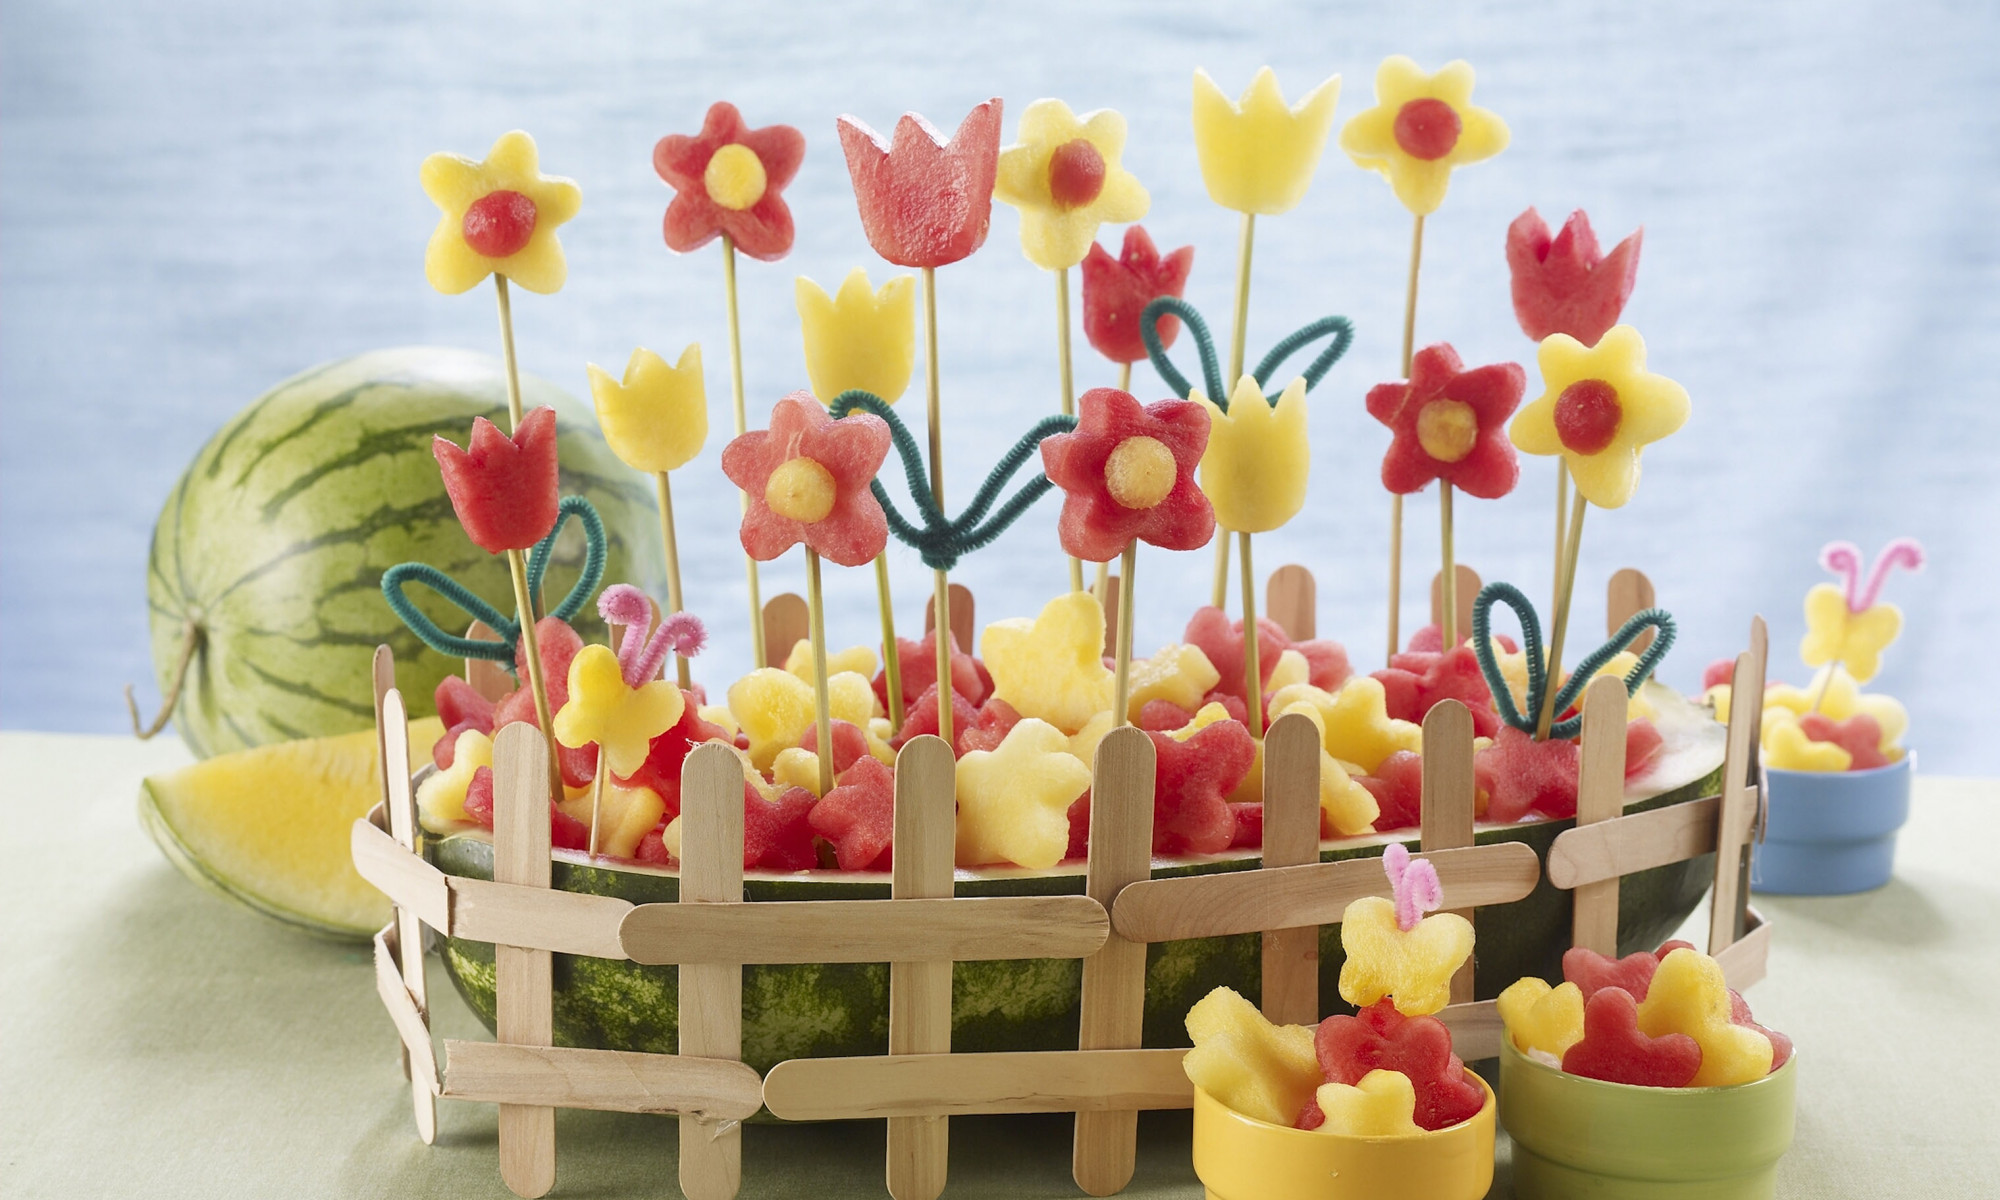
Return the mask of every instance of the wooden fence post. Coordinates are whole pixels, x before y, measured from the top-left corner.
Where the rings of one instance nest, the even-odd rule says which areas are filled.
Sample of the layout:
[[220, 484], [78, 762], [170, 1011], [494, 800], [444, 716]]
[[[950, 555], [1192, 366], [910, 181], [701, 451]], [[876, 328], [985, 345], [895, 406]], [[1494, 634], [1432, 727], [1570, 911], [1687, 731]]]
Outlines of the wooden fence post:
[[[1649, 578], [1642, 572], [1633, 568], [1623, 568], [1613, 574], [1607, 584], [1607, 635], [1614, 634], [1635, 614], [1655, 606], [1655, 589]], [[1642, 654], [1652, 643], [1655, 631], [1646, 628], [1627, 648], [1635, 654]]]
[[[494, 882], [547, 889], [551, 881], [550, 828], [547, 747], [545, 736], [530, 723], [517, 723], [500, 729], [494, 747]], [[552, 955], [547, 951], [495, 944], [497, 1041], [511, 1045], [548, 1046], [552, 1044]], [[520, 1197], [539, 1197], [549, 1191], [555, 1180], [555, 1108], [502, 1103], [499, 1109], [499, 1155], [503, 1182]]]
[[[390, 822], [390, 833], [404, 849], [419, 854], [419, 830], [410, 779], [407, 716], [400, 693], [395, 686], [393, 652], [383, 644], [376, 649], [373, 660], [374, 705], [378, 746], [377, 762], [381, 772], [381, 799]], [[424, 926], [415, 913], [400, 905], [395, 907], [396, 956], [403, 982], [427, 1031], [429, 1022], [424, 959]], [[420, 1138], [428, 1146], [436, 1139], [436, 1099], [428, 1082], [415, 1076], [407, 1047], [398, 1046], [404, 1074], [412, 1080], [413, 1110]]]
[[[1626, 751], [1627, 695], [1623, 680], [1603, 675], [1592, 682], [1584, 694], [1576, 826], [1580, 828], [1623, 815]], [[1615, 958], [1618, 953], [1618, 918], [1620, 899], [1620, 877], [1615, 876], [1573, 890], [1572, 944]]]
[[[1149, 736], [1133, 727], [1113, 729], [1099, 744], [1094, 761], [1086, 892], [1108, 910], [1120, 889], [1150, 877], [1154, 809], [1155, 749]], [[1146, 958], [1146, 944], [1121, 938], [1114, 930], [1101, 949], [1083, 961], [1079, 1050], [1139, 1048], [1143, 1029]], [[1136, 1165], [1136, 1109], [1077, 1113], [1073, 1141], [1073, 1178], [1086, 1193], [1098, 1196], [1114, 1194], [1128, 1185]]]
[[1746, 853], [1762, 792], [1758, 757], [1768, 638], [1762, 617], [1753, 619], [1749, 649], [1738, 656], [1732, 677], [1730, 713], [1718, 825], [1716, 868], [1708, 953], [1715, 956], [1745, 934], [1744, 900], [1749, 866]]
[[796, 643], [808, 639], [810, 626], [808, 606], [803, 598], [793, 593], [783, 593], [773, 597], [765, 604], [762, 617], [765, 639], [766, 662], [757, 665], [761, 667], [783, 668]]
[[[1457, 637], [1443, 639], [1444, 648], [1448, 650], [1472, 636], [1471, 603], [1481, 590], [1482, 581], [1477, 571], [1464, 563], [1455, 564], [1455, 579], [1456, 623], [1459, 628]], [[1430, 624], [1442, 625], [1442, 570], [1433, 574], [1430, 595]]]
[[1310, 640], [1316, 637], [1316, 583], [1309, 569], [1296, 563], [1277, 568], [1266, 582], [1265, 615], [1278, 624], [1293, 641]]
[[[927, 735], [912, 739], [898, 755], [895, 777], [892, 897], [899, 900], [953, 897], [955, 842], [955, 763], [950, 747], [939, 737]], [[947, 960], [890, 963], [888, 1052], [892, 1054], [949, 1054], [951, 1047], [953, 964]], [[949, 1120], [941, 1116], [891, 1117], [887, 1122], [886, 1185], [894, 1200], [933, 1200], [944, 1190], [947, 1174]]]
[[[683, 766], [683, 831], [679, 903], [740, 902], [743, 898], [744, 777], [742, 764], [730, 748], [710, 742], [690, 752]], [[685, 964], [679, 967], [678, 1051], [682, 1056], [741, 1060], [741, 964]], [[688, 1200], [730, 1200], [740, 1187], [741, 1125], [682, 1116], [679, 1120], [679, 1181]]]
[[[970, 589], [961, 584], [950, 584], [949, 598], [952, 633], [962, 651], [969, 654], [977, 652], [974, 641], [977, 628], [975, 621], [975, 599]], [[925, 627], [926, 634], [935, 627], [936, 617], [934, 596], [925, 606]], [[1106, 611], [1115, 611], [1114, 606], [1107, 601]]]
[[[1421, 799], [1421, 849], [1425, 852], [1474, 846], [1475, 778], [1473, 756], [1473, 726], [1469, 710], [1458, 700], [1444, 700], [1432, 706], [1423, 723]], [[1474, 960], [1470, 957], [1451, 980], [1451, 1002], [1457, 1005], [1474, 999]], [[1469, 921], [1474, 916], [1470, 909], [1457, 911]]]
[[[1297, 713], [1282, 717], [1268, 731], [1263, 747], [1263, 866], [1269, 869], [1318, 862], [1321, 813], [1319, 799], [1321, 738], [1310, 719]], [[1262, 1012], [1273, 1023], [1311, 1025], [1319, 1021], [1318, 966], [1319, 926], [1264, 931], [1261, 940]]]

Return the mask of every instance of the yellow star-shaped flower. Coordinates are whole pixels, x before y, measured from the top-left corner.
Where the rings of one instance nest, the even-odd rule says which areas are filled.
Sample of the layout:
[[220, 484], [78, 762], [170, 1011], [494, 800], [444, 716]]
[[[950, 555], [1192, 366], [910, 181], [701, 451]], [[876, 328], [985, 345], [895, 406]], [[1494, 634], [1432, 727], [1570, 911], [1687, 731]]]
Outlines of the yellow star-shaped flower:
[[959, 760], [956, 779], [958, 809], [956, 829], [956, 862], [965, 868], [1006, 862], [1031, 869], [1046, 869], [1061, 861], [1069, 841], [1068, 807], [1091, 785], [1091, 769], [1069, 753], [1068, 737], [1043, 720], [1023, 718], [993, 751], [970, 751]]
[[1624, 505], [1637, 488], [1642, 447], [1675, 433], [1687, 420], [1690, 405], [1687, 392], [1675, 381], [1645, 370], [1645, 344], [1635, 328], [1618, 324], [1591, 348], [1564, 334], [1554, 334], [1542, 341], [1537, 355], [1546, 391], [1518, 413], [1509, 429], [1511, 440], [1524, 453], [1562, 456], [1583, 498], [1606, 510]]
[[1139, 660], [1130, 664], [1127, 720], [1136, 724], [1144, 705], [1154, 700], [1166, 700], [1192, 713], [1202, 707], [1202, 698], [1220, 682], [1220, 676], [1203, 651], [1189, 643], [1164, 646], [1152, 658]]
[[1209, 441], [1199, 467], [1199, 485], [1211, 501], [1218, 525], [1230, 531], [1255, 533], [1276, 530], [1303, 508], [1310, 465], [1305, 398], [1307, 389], [1303, 377], [1294, 378], [1274, 404], [1268, 402], [1253, 376], [1246, 374], [1237, 381], [1225, 412], [1195, 388], [1189, 396], [1207, 409], [1211, 420]]
[[1540, 1051], [1559, 1061], [1570, 1047], [1583, 1039], [1585, 1031], [1585, 1000], [1578, 985], [1567, 982], [1555, 987], [1539, 977], [1525, 976], [1503, 990], [1496, 1001], [1497, 1011], [1515, 1047], [1523, 1053]]
[[443, 294], [461, 294], [496, 272], [531, 291], [544, 294], [558, 291], [566, 279], [566, 264], [555, 230], [580, 210], [580, 190], [573, 180], [539, 174], [537, 148], [530, 135], [516, 130], [500, 137], [483, 161], [439, 152], [426, 157], [420, 169], [421, 187], [443, 214], [427, 246], [425, 269], [430, 284]]
[[1414, 1135], [1423, 1132], [1414, 1120], [1415, 1097], [1413, 1084], [1406, 1074], [1388, 1068], [1369, 1071], [1353, 1086], [1336, 1083], [1322, 1084], [1315, 1094], [1324, 1119], [1319, 1132], [1355, 1137], [1397, 1137]]
[[1423, 918], [1409, 931], [1399, 927], [1394, 901], [1379, 895], [1353, 901], [1342, 914], [1341, 943], [1347, 955], [1339, 976], [1339, 993], [1350, 1003], [1364, 1008], [1388, 996], [1404, 1016], [1431, 1015], [1448, 1005], [1451, 977], [1473, 952], [1474, 933], [1470, 922], [1455, 913], [1437, 913]]
[[418, 786], [416, 798], [422, 825], [433, 832], [447, 832], [454, 823], [468, 820], [463, 806], [472, 777], [478, 768], [492, 766], [493, 746], [491, 738], [475, 729], [469, 729], [460, 733], [455, 742], [452, 766], [435, 772]]
[[768, 770], [781, 749], [798, 746], [806, 729], [816, 721], [816, 705], [813, 686], [788, 671], [776, 668], [759, 668], [733, 682], [727, 693], [728, 707], [741, 731], [749, 737], [749, 757], [756, 771]]
[[1801, 643], [1800, 653], [1805, 665], [1817, 667], [1834, 662], [1841, 663], [1857, 682], [1867, 682], [1879, 672], [1881, 652], [1899, 636], [1902, 625], [1901, 610], [1893, 603], [1879, 602], [1858, 613], [1849, 610], [1844, 592], [1836, 585], [1823, 583], [1809, 589], [1804, 606], [1808, 630]]
[[915, 348], [915, 276], [899, 275], [888, 279], [878, 290], [871, 287], [864, 268], [854, 268], [831, 298], [814, 280], [800, 275], [795, 282], [795, 301], [801, 324], [807, 373], [814, 396], [827, 405], [844, 392], [857, 389], [867, 391], [892, 404], [906, 391], [913, 371]]
[[1067, 734], [1081, 730], [1098, 714], [1112, 707], [1113, 673], [1103, 665], [1104, 617], [1100, 604], [1090, 592], [1071, 592], [1049, 601], [1034, 620], [1012, 618], [988, 624], [981, 637], [981, 656], [994, 682], [993, 695], [1005, 701], [1024, 717], [1045, 720]]
[[1271, 705], [1274, 715], [1301, 711], [1313, 719], [1322, 731], [1325, 750], [1338, 762], [1353, 764], [1364, 773], [1373, 772], [1389, 754], [1403, 750], [1419, 753], [1421, 746], [1421, 726], [1387, 716], [1385, 691], [1381, 682], [1369, 676], [1355, 676], [1333, 694], [1309, 685], [1293, 685], [1273, 695]]
[[[1856, 680], [1839, 662], [1819, 669], [1804, 688], [1781, 683], [1766, 690], [1764, 703], [1767, 741], [1774, 710], [1800, 716], [1815, 709], [1833, 721], [1844, 721], [1858, 714], [1868, 714], [1876, 719], [1883, 736], [1881, 748], [1886, 754], [1908, 729], [1908, 712], [1899, 701], [1887, 695], [1862, 693]], [[1728, 721], [1726, 692], [1718, 709], [1718, 721]]]
[[[1372, 832], [1380, 807], [1372, 793], [1355, 781], [1347, 767], [1322, 747], [1320, 751], [1319, 796], [1323, 828], [1331, 828], [1336, 836], [1347, 837]], [[1330, 708], [1332, 696], [1308, 684], [1297, 683], [1275, 690], [1270, 708], [1272, 719], [1299, 712], [1313, 722], [1324, 740], [1326, 719], [1313, 697], [1321, 697]], [[1252, 767], [1229, 799], [1233, 802], [1262, 802], [1263, 741], [1258, 740]], [[1169, 735], [1184, 741], [1201, 728], [1216, 721], [1230, 718], [1221, 703], [1210, 703], [1199, 710], [1190, 724]]]
[[1023, 251], [1030, 261], [1045, 269], [1062, 270], [1079, 264], [1088, 253], [1101, 224], [1140, 221], [1149, 209], [1149, 194], [1120, 162], [1127, 129], [1123, 116], [1108, 108], [1077, 116], [1061, 100], [1043, 99], [1031, 103], [1022, 115], [1016, 143], [1001, 150], [993, 197], [1020, 210]]
[[621, 382], [593, 363], [586, 367], [599, 422], [608, 446], [631, 468], [651, 475], [679, 469], [701, 452], [708, 430], [704, 381], [699, 344], [689, 344], [673, 366], [649, 349], [636, 348], [630, 357]]
[[1782, 708], [1766, 708], [1763, 744], [1765, 766], [1774, 769], [1808, 772], [1837, 773], [1847, 771], [1853, 763], [1850, 752], [1836, 743], [1812, 740], [1805, 732], [1797, 716]]
[[1324, 1079], [1315, 1056], [1313, 1026], [1274, 1025], [1252, 1004], [1228, 987], [1217, 987], [1188, 1011], [1185, 1024], [1193, 1046], [1183, 1061], [1185, 1073], [1195, 1085], [1235, 1112], [1277, 1125], [1291, 1126]]
[[1690, 1036], [1701, 1046], [1701, 1065], [1689, 1087], [1726, 1086], [1760, 1079], [1770, 1072], [1774, 1055], [1771, 1041], [1762, 1031], [1733, 1023], [1732, 1004], [1723, 971], [1712, 957], [1681, 947], [1663, 957], [1643, 1001], [1638, 1006], [1638, 1030], [1651, 1038], [1677, 1032]]
[[1508, 146], [1511, 135], [1498, 115], [1469, 103], [1475, 75], [1469, 63], [1454, 61], [1429, 76], [1411, 59], [1395, 54], [1382, 62], [1376, 76], [1376, 105], [1350, 119], [1342, 129], [1340, 144], [1358, 166], [1379, 172], [1388, 179], [1396, 196], [1412, 213], [1421, 216], [1436, 211], [1445, 197], [1453, 168], [1494, 157]]
[[641, 768], [648, 754], [651, 740], [676, 724], [684, 711], [686, 697], [674, 683], [656, 679], [634, 689], [626, 684], [618, 658], [607, 645], [593, 644], [585, 646], [572, 660], [568, 677], [569, 699], [553, 719], [553, 732], [559, 744], [574, 749], [597, 742], [613, 774], [629, 775]]
[[1287, 106], [1271, 67], [1261, 68], [1237, 102], [1230, 101], [1206, 72], [1197, 68], [1193, 80], [1193, 128], [1199, 162], [1208, 193], [1218, 205], [1246, 214], [1277, 215], [1296, 207], [1307, 191], [1331, 128], [1341, 83], [1339, 75], [1330, 76], [1293, 106]]

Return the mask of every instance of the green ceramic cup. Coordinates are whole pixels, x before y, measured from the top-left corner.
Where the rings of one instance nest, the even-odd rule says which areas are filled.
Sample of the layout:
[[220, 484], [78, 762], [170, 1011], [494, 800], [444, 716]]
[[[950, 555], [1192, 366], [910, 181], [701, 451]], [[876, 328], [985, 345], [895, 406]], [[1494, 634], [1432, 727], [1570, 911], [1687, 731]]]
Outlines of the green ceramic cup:
[[1668, 1089], [1615, 1084], [1564, 1073], [1527, 1058], [1504, 1038], [1500, 1064], [1500, 1121], [1513, 1140], [1513, 1187], [1522, 1200], [1766, 1200], [1774, 1195], [1776, 1165], [1793, 1141], [1797, 1056], [1760, 1081], [1728, 1087]]

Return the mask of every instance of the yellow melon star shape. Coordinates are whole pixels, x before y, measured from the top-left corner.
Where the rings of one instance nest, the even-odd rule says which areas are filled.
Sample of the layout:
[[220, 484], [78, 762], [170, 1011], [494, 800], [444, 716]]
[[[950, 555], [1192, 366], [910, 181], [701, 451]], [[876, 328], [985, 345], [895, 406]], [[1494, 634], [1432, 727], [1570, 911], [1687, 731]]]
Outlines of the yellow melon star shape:
[[819, 758], [816, 751], [794, 746], [780, 750], [772, 762], [771, 773], [773, 782], [782, 787], [802, 787], [817, 797], [822, 796], [819, 779]]
[[1783, 716], [1773, 720], [1777, 714], [1767, 709], [1764, 742], [1764, 765], [1773, 769], [1809, 772], [1837, 773], [1849, 770], [1853, 756], [1841, 745], [1809, 739], [1797, 717], [1781, 709]]
[[469, 729], [460, 733], [454, 743], [454, 755], [451, 767], [435, 772], [420, 784], [415, 797], [422, 823], [428, 829], [438, 832], [446, 831], [451, 823], [468, 821], [463, 806], [471, 779], [478, 768], [492, 766], [493, 744], [490, 736], [475, 729]]
[[1276, 530], [1303, 508], [1310, 465], [1304, 378], [1296, 377], [1272, 405], [1252, 375], [1245, 374], [1236, 383], [1225, 413], [1196, 387], [1189, 397], [1205, 406], [1210, 416], [1210, 437], [1199, 467], [1199, 485], [1212, 503], [1218, 525], [1230, 531], [1255, 533]]
[[[427, 156], [420, 169], [420, 186], [442, 213], [426, 250], [425, 271], [430, 284], [445, 295], [465, 292], [496, 272], [530, 291], [549, 294], [562, 288], [567, 266], [554, 230], [580, 211], [580, 190], [573, 180], [539, 174], [537, 146], [528, 134], [517, 130], [501, 136], [483, 161], [440, 152]], [[525, 239], [510, 239], [504, 248], [512, 252], [494, 256], [479, 253], [468, 241], [468, 232], [480, 241], [480, 231], [495, 229], [494, 216], [519, 218], [515, 196], [532, 206], [531, 231]]]
[[701, 452], [708, 430], [704, 380], [699, 345], [691, 343], [684, 349], [677, 364], [671, 365], [651, 350], [637, 347], [629, 358], [622, 380], [615, 379], [594, 363], [586, 366], [598, 421], [608, 445], [630, 468], [653, 475], [679, 469]]
[[[1327, 715], [1334, 705], [1334, 696], [1303, 681], [1274, 690], [1270, 706], [1272, 719], [1298, 712], [1313, 721], [1322, 738], [1319, 775], [1321, 808], [1324, 824], [1343, 837], [1369, 833], [1380, 814], [1379, 805], [1373, 794], [1351, 777], [1358, 772], [1326, 750]], [[1247, 795], [1241, 787], [1231, 800], [1261, 800], [1262, 742], [1250, 776], [1255, 776], [1257, 790]]]
[[[1624, 681], [1638, 665], [1639, 655], [1629, 650], [1617, 653], [1602, 666], [1592, 678], [1608, 676]], [[1627, 711], [1627, 722], [1644, 717], [1650, 719], [1658, 715], [1657, 707], [1646, 697], [1643, 687], [1628, 696]], [[1525, 655], [1522, 654], [1522, 663], [1525, 668]], [[1506, 670], [1503, 664], [1503, 677]]]
[[908, 389], [915, 357], [915, 276], [896, 275], [874, 290], [863, 267], [853, 268], [833, 297], [809, 277], [798, 276], [795, 285], [795, 299], [802, 329], [807, 374], [814, 396], [826, 405], [848, 390], [864, 390], [892, 404]]
[[1068, 808], [1091, 784], [1091, 770], [1069, 752], [1069, 739], [1057, 728], [1039, 719], [1024, 718], [1012, 729], [994, 751], [970, 751], [959, 760], [957, 774], [956, 862], [965, 868], [1005, 862], [1032, 869], [1050, 868], [1063, 859], [1069, 841]]
[[613, 774], [629, 776], [643, 765], [653, 739], [679, 722], [685, 707], [685, 694], [673, 683], [657, 679], [634, 688], [627, 685], [618, 658], [607, 645], [593, 644], [585, 646], [572, 660], [568, 677], [569, 699], [553, 718], [553, 733], [559, 744], [572, 749], [598, 743]]
[[[1820, 668], [1804, 687], [1782, 684], [1771, 687], [1765, 693], [1766, 722], [1770, 722], [1772, 709], [1782, 709], [1801, 716], [1813, 709], [1816, 700], [1818, 711], [1832, 720], [1843, 721], [1859, 713], [1875, 717], [1882, 732], [1881, 750], [1888, 752], [1908, 729], [1908, 713], [1902, 703], [1887, 695], [1862, 693], [1855, 679], [1839, 663]], [[1727, 721], [1726, 702], [1717, 720]]]
[[1701, 1046], [1701, 1065], [1689, 1087], [1727, 1086], [1762, 1078], [1770, 1073], [1774, 1055], [1771, 1040], [1756, 1029], [1733, 1024], [1731, 999], [1722, 969], [1713, 958], [1692, 949], [1680, 948], [1663, 957], [1650, 985], [1647, 996], [1638, 1006], [1638, 1030], [1652, 1038], [1676, 1032], [1690, 1036]]
[[1203, 181], [1212, 200], [1223, 207], [1245, 214], [1277, 215], [1297, 207], [1307, 191], [1331, 128], [1341, 83], [1337, 74], [1326, 79], [1292, 107], [1286, 104], [1272, 68], [1261, 68], [1238, 100], [1232, 102], [1204, 70], [1194, 71], [1192, 125]]
[[1220, 675], [1200, 648], [1189, 644], [1175, 644], [1163, 647], [1151, 657], [1130, 663], [1127, 719], [1136, 724], [1145, 704], [1155, 700], [1166, 700], [1191, 713], [1202, 706], [1202, 699], [1220, 683]]
[[727, 695], [729, 709], [741, 731], [750, 738], [749, 758], [756, 771], [768, 770], [781, 750], [799, 745], [806, 729], [815, 723], [816, 711], [813, 687], [797, 676], [778, 668], [759, 668], [732, 683]]
[[1567, 1050], [1584, 1037], [1584, 998], [1577, 984], [1566, 982], [1553, 988], [1542, 978], [1526, 976], [1505, 988], [1495, 1003], [1508, 1035], [1523, 1054], [1538, 1050], [1559, 1062]]
[[[607, 780], [597, 807], [597, 853], [623, 858], [634, 857], [639, 842], [659, 824], [665, 812], [665, 802], [652, 788], [642, 786], [626, 787]], [[587, 826], [592, 823], [592, 792], [586, 788], [580, 795], [565, 800], [559, 806], [565, 814]]]
[[1377, 1069], [1367, 1073], [1353, 1086], [1329, 1082], [1317, 1088], [1316, 1099], [1325, 1120], [1316, 1132], [1357, 1137], [1392, 1137], [1413, 1135], [1423, 1131], [1414, 1121], [1415, 1094], [1413, 1085], [1407, 1075], [1395, 1070]]
[[1126, 223], [1141, 220], [1149, 210], [1149, 194], [1120, 162], [1127, 132], [1124, 117], [1110, 108], [1077, 115], [1060, 99], [1039, 99], [1024, 110], [1017, 133], [1018, 141], [1000, 151], [993, 197], [1020, 210], [1023, 252], [1036, 266], [1058, 271], [1078, 265], [1090, 250], [1102, 223]]
[[1310, 664], [1300, 652], [1287, 648], [1281, 652], [1271, 674], [1265, 681], [1264, 691], [1275, 692], [1286, 686], [1310, 683]]
[[1389, 755], [1397, 751], [1421, 751], [1421, 728], [1413, 723], [1388, 717], [1386, 710], [1386, 692], [1380, 681], [1368, 676], [1355, 676], [1332, 695], [1309, 685], [1285, 689], [1273, 696], [1273, 709], [1283, 712], [1304, 711], [1315, 717], [1322, 731], [1325, 748], [1335, 759], [1358, 766], [1363, 773], [1374, 772]]
[[1387, 179], [1399, 201], [1419, 217], [1436, 211], [1444, 200], [1453, 168], [1493, 157], [1506, 148], [1511, 138], [1507, 126], [1496, 114], [1470, 104], [1475, 72], [1465, 61], [1454, 61], [1428, 75], [1411, 59], [1394, 54], [1382, 62], [1375, 77], [1376, 105], [1352, 117], [1342, 129], [1340, 144], [1358, 166], [1379, 172]]
[[1644, 341], [1634, 328], [1622, 324], [1614, 327], [1592, 348], [1565, 334], [1556, 333], [1541, 341], [1537, 361], [1546, 386], [1542, 395], [1521, 409], [1508, 430], [1514, 445], [1526, 454], [1562, 456], [1582, 497], [1600, 508], [1614, 509], [1628, 502], [1638, 486], [1642, 448], [1679, 430], [1690, 413], [1689, 395], [1677, 382], [1646, 370]]
[[993, 695], [1007, 702], [1024, 717], [1045, 720], [1067, 734], [1083, 729], [1095, 715], [1111, 708], [1113, 675], [1103, 664], [1104, 618], [1101, 606], [1091, 593], [1078, 591], [1050, 600], [1035, 619], [1013, 618], [988, 624], [981, 637], [981, 656], [994, 682]]
[[[835, 652], [829, 652], [827, 662], [829, 676], [850, 672], [859, 674], [870, 680], [877, 671], [878, 659], [873, 647], [858, 645]], [[784, 669], [810, 683], [813, 676], [813, 645], [809, 639], [800, 639], [785, 658]]]
[[1808, 590], [1804, 605], [1808, 630], [1801, 643], [1800, 654], [1806, 666], [1818, 667], [1835, 662], [1841, 663], [1857, 682], [1867, 683], [1879, 671], [1881, 652], [1896, 639], [1902, 629], [1902, 615], [1897, 605], [1881, 601], [1860, 612], [1850, 612], [1844, 592], [1835, 585], [1822, 583]]
[[1184, 1024], [1194, 1046], [1183, 1059], [1184, 1072], [1195, 1085], [1235, 1112], [1276, 1125], [1292, 1126], [1324, 1080], [1315, 1055], [1313, 1027], [1271, 1024], [1256, 1007], [1228, 987], [1217, 987], [1189, 1010]]
[[1435, 913], [1418, 921], [1413, 929], [1405, 932], [1398, 923], [1394, 901], [1372, 895], [1352, 902], [1342, 914], [1341, 939], [1346, 955], [1339, 978], [1340, 996], [1358, 1007], [1366, 1007], [1388, 996], [1404, 1016], [1431, 1015], [1448, 1005], [1451, 977], [1473, 952], [1474, 934], [1470, 922], [1454, 913]]

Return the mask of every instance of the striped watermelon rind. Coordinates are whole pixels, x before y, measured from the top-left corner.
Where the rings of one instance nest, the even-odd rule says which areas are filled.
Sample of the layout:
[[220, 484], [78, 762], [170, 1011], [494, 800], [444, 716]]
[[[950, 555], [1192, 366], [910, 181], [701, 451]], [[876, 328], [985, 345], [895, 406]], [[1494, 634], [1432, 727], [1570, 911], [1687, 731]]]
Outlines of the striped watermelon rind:
[[[416, 716], [428, 714], [436, 684], [462, 665], [424, 648], [390, 611], [379, 590], [382, 572], [403, 560], [430, 562], [506, 612], [513, 609], [506, 562], [474, 546], [456, 521], [430, 448], [436, 434], [464, 443], [475, 414], [507, 424], [503, 365], [493, 356], [458, 349], [415, 347], [371, 352], [313, 368], [279, 384], [240, 412], [204, 446], [170, 494], [155, 530], [147, 572], [154, 669], [165, 695], [180, 656], [185, 622], [193, 619], [202, 632], [174, 716], [184, 741], [201, 757], [285, 740], [335, 735], [372, 726], [371, 652], [385, 642], [397, 655], [397, 682]], [[588, 497], [603, 518], [610, 543], [606, 578], [664, 592], [664, 568], [652, 488], [611, 453], [587, 407], [550, 382], [522, 375], [524, 405], [552, 405], [558, 412], [562, 491]], [[573, 522], [558, 542], [548, 588], [559, 595], [583, 560], [582, 536]], [[469, 619], [423, 589], [411, 589], [419, 606], [445, 629], [463, 630]], [[603, 638], [592, 606], [575, 622], [586, 638]]]

